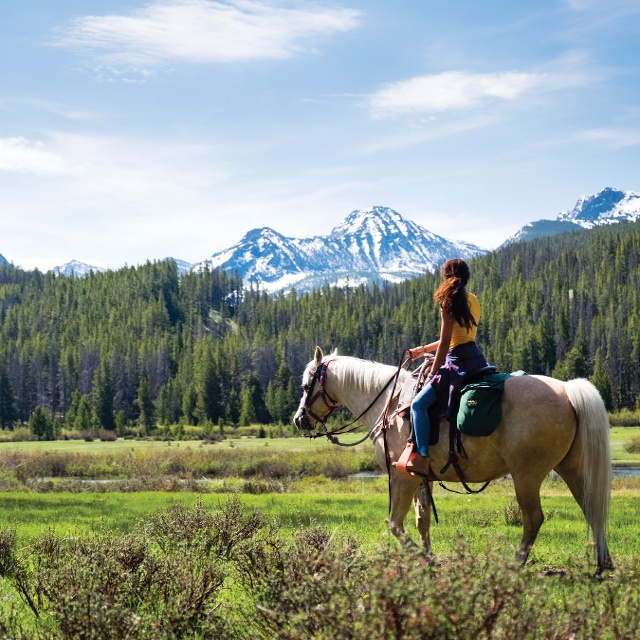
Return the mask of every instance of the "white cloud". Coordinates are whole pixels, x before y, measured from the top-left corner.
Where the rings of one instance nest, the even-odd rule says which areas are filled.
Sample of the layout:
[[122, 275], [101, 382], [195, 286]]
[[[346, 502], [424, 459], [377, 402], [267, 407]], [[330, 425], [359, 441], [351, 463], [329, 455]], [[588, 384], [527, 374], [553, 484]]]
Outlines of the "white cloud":
[[547, 76], [543, 74], [518, 72], [509, 72], [482, 74], [475, 74], [456, 71], [448, 71], [439, 74], [420, 76], [387, 85], [369, 97], [369, 107], [374, 116], [381, 117], [410, 113], [439, 112], [477, 107], [493, 100], [514, 100], [545, 83]]
[[578, 134], [578, 138], [585, 141], [602, 143], [610, 148], [617, 149], [640, 145], [640, 130], [627, 131], [614, 129], [601, 128], [584, 131]]
[[318, 36], [325, 36], [357, 27], [360, 11], [310, 4], [295, 8], [282, 8], [254, 0], [171, 0], [152, 3], [130, 15], [89, 16], [78, 19], [58, 37], [57, 44], [95, 52], [108, 64], [127, 67], [137, 67], [139, 71], [174, 61], [198, 63], [211, 63], [258, 59], [276, 59], [290, 57], [303, 48], [302, 41]]
[[69, 168], [63, 157], [54, 152], [48, 150], [42, 142], [32, 142], [23, 137], [17, 136], [15, 137], [0, 138], [0, 171], [42, 174], [59, 174], [67, 172]]

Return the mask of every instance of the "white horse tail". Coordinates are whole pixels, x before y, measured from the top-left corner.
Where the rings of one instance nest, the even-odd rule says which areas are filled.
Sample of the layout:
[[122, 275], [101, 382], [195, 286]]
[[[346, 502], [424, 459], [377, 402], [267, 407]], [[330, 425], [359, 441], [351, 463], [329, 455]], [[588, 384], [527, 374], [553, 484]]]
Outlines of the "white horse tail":
[[565, 383], [566, 394], [577, 415], [578, 427], [581, 436], [584, 467], [584, 493], [582, 506], [588, 523], [592, 529], [597, 552], [599, 565], [610, 561], [606, 538], [610, 498], [612, 474], [608, 415], [602, 399], [596, 387], [586, 379], [575, 379]]

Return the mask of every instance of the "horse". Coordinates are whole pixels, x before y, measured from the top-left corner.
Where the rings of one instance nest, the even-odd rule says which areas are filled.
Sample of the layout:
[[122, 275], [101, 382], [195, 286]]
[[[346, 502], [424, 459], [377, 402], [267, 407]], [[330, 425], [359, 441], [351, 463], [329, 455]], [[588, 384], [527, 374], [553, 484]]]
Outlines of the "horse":
[[[516, 553], [517, 560], [525, 564], [544, 519], [540, 501], [541, 484], [552, 469], [564, 480], [581, 509], [593, 535], [598, 573], [614, 568], [607, 542], [607, 528], [611, 487], [611, 462], [608, 415], [599, 392], [587, 379], [576, 379], [565, 382], [541, 375], [527, 375], [507, 378], [503, 392], [501, 421], [492, 435], [484, 437], [461, 436], [466, 455], [458, 460], [466, 483], [486, 482], [511, 475], [523, 520], [523, 535]], [[380, 468], [389, 473], [390, 503], [389, 529], [400, 541], [411, 542], [404, 529], [404, 520], [414, 502], [416, 523], [426, 554], [430, 551], [430, 504], [428, 498], [432, 485], [421, 478], [402, 474], [393, 466], [403, 451], [410, 435], [410, 420], [397, 418], [381, 425], [382, 415], [396, 408], [397, 398], [392, 398], [394, 373], [398, 375], [399, 386], [412, 374], [392, 366], [333, 353], [325, 356], [320, 347], [316, 347], [314, 358], [304, 370], [302, 381], [303, 394], [294, 419], [294, 424], [308, 435], [321, 424], [336, 407], [345, 406], [369, 429]], [[439, 481], [455, 483], [462, 481], [452, 466], [442, 473], [448, 459], [448, 422], [441, 419], [439, 443], [430, 447], [431, 470]]]

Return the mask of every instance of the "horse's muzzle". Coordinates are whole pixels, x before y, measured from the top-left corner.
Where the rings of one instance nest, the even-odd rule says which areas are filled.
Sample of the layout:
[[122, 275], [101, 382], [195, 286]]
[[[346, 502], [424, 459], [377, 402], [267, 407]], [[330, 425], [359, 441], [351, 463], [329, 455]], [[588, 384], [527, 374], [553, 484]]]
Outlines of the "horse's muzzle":
[[306, 411], [301, 411], [294, 416], [294, 423], [296, 427], [300, 430], [305, 431], [311, 431], [312, 427], [309, 422], [308, 417]]

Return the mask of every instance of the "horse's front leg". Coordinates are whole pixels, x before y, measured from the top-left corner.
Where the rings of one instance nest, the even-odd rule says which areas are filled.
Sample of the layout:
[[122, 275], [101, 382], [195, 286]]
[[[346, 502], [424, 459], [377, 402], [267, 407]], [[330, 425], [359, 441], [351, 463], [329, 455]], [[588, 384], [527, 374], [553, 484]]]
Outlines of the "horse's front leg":
[[392, 468], [391, 473], [391, 511], [388, 526], [391, 533], [400, 541], [406, 544], [413, 544], [412, 540], [406, 533], [404, 527], [404, 521], [411, 507], [414, 496], [421, 482], [420, 478], [408, 477], [401, 475]]
[[428, 493], [433, 491], [433, 482], [427, 484], [424, 480], [414, 495], [414, 505], [416, 520], [416, 525], [421, 537], [425, 553], [430, 553], [430, 535], [431, 513], [431, 504]]

